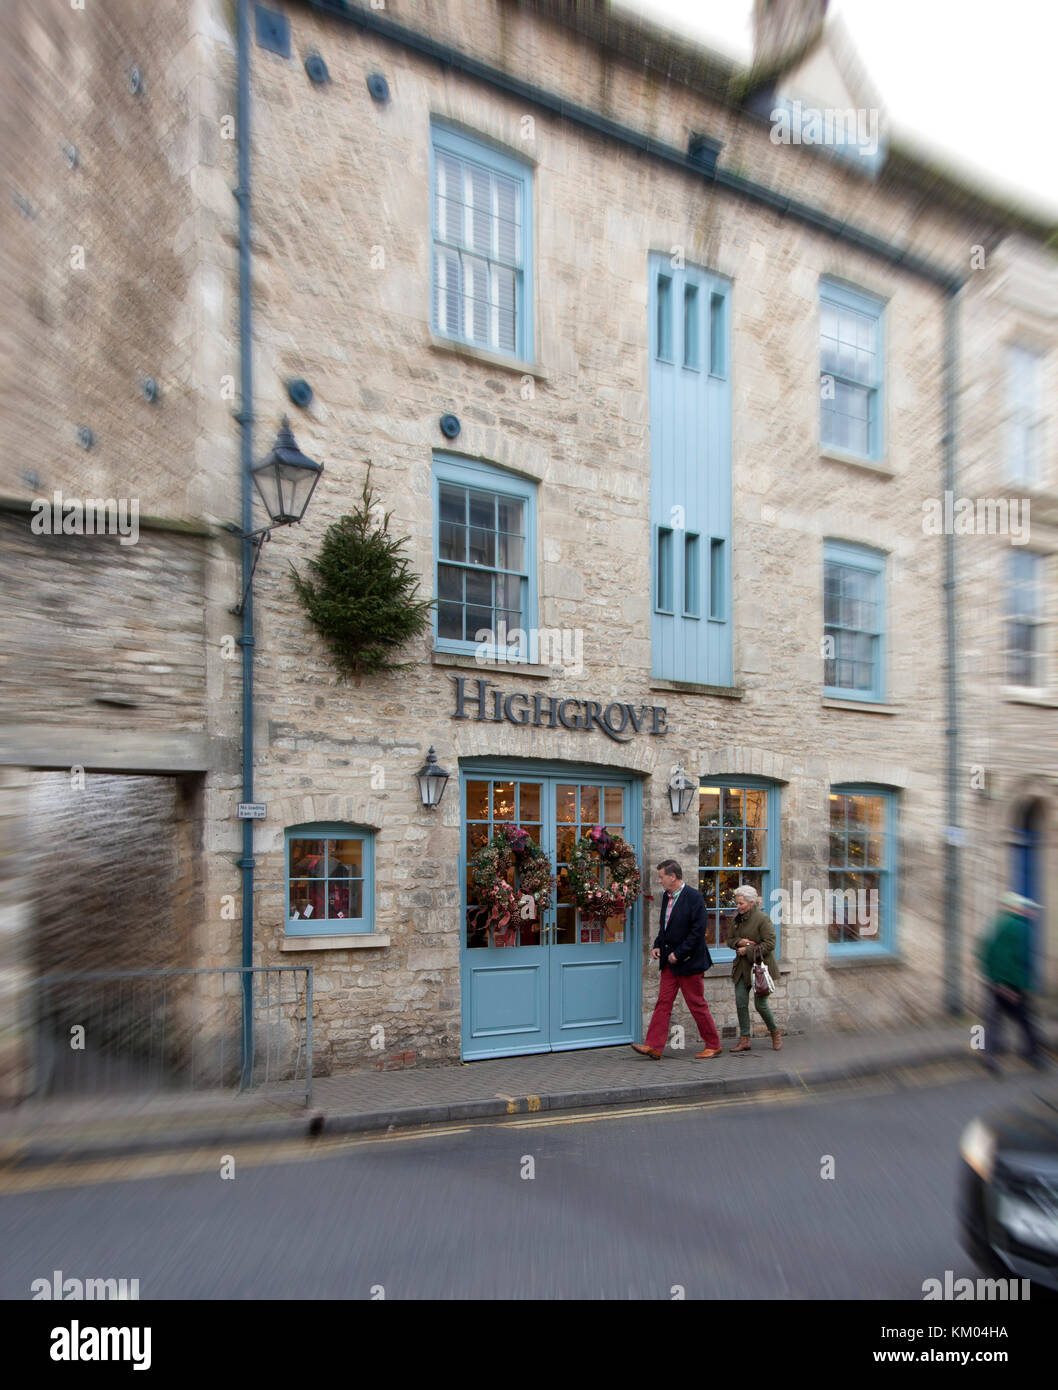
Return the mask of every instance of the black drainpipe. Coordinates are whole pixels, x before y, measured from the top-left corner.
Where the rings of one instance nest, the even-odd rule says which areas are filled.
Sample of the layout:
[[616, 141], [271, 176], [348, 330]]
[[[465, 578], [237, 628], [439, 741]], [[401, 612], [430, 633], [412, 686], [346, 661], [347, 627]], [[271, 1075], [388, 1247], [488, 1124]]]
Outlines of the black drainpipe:
[[[848, 244], [931, 283], [945, 294], [944, 453], [944, 488], [954, 493], [957, 358], [956, 353], [956, 300], [967, 279], [819, 209], [649, 137], [390, 20], [373, 11], [348, 5], [346, 0], [306, 0], [310, 7], [435, 61], [446, 69], [479, 81], [531, 105], [641, 153], [701, 177], [705, 181]], [[947, 826], [945, 830], [944, 973], [944, 1008], [953, 1015], [961, 1011], [961, 965], [959, 953], [958, 704], [956, 650], [954, 535], [945, 535], [945, 605], [947, 677], [946, 701], [947, 785]]]
[[[238, 185], [234, 192], [239, 205], [239, 280], [240, 410], [236, 418], [241, 426], [241, 526], [244, 536], [253, 530], [252, 464], [253, 460], [253, 399], [250, 252], [250, 39], [249, 0], [238, 0], [237, 23], [237, 147]], [[253, 595], [250, 580], [254, 555], [253, 542], [242, 540], [242, 582], [245, 593], [239, 644], [242, 650], [242, 801], [253, 802], [254, 789]], [[242, 853], [237, 865], [242, 870], [242, 967], [253, 966], [254, 820], [245, 818], [242, 824]], [[249, 969], [242, 970], [243, 1009], [241, 1086], [249, 1086], [253, 1060], [253, 977]]]

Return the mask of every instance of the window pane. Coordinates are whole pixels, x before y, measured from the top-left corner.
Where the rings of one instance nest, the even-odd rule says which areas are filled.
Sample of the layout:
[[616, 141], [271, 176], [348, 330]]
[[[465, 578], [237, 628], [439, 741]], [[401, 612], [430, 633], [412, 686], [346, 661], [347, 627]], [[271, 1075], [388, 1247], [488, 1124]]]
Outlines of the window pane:
[[663, 275], [658, 277], [657, 294], [657, 355], [667, 360], [672, 359], [672, 314], [671, 310], [672, 286], [671, 278]]
[[472, 491], [469, 494], [469, 524], [473, 527], [491, 529], [495, 528], [495, 515], [496, 499], [495, 494]]
[[485, 781], [468, 781], [466, 785], [466, 820], [471, 821], [482, 821], [488, 819], [489, 809], [489, 783]]
[[689, 615], [698, 616], [700, 609], [699, 546], [699, 537], [691, 533], [685, 533], [684, 594], [684, 612]]
[[581, 786], [581, 806], [580, 817], [581, 823], [589, 827], [600, 823], [600, 787]]
[[744, 823], [743, 814], [742, 789], [730, 788], [724, 788], [723, 797], [723, 822], [725, 826], [740, 826]]
[[328, 882], [328, 917], [332, 919], [347, 919], [350, 915], [350, 895], [348, 882], [333, 881]]
[[471, 209], [470, 218], [471, 233], [470, 244], [475, 251], [488, 255], [492, 250], [491, 180], [488, 172], [472, 164], [468, 164], [468, 195]]
[[463, 245], [464, 200], [463, 187], [463, 171], [461, 161], [449, 153], [436, 150], [435, 163], [438, 197], [438, 208], [437, 223], [442, 239], [458, 245]]
[[328, 874], [331, 878], [363, 878], [363, 841], [344, 838], [343, 840], [331, 840], [327, 842]]
[[497, 566], [501, 569], [522, 571], [524, 567], [523, 539], [519, 536], [512, 536], [500, 532], [497, 538]]
[[291, 877], [325, 877], [325, 841], [321, 839], [295, 839], [290, 842], [289, 864]]
[[541, 784], [524, 782], [519, 785], [519, 816], [522, 823], [528, 822], [532, 823], [539, 822], [541, 818]]
[[465, 571], [466, 598], [467, 604], [474, 604], [491, 609], [493, 602], [493, 577], [491, 573], [485, 573], [471, 569]]
[[521, 201], [519, 183], [497, 174], [494, 178], [497, 220], [497, 252], [499, 259], [513, 265], [520, 263], [520, 207]]
[[524, 535], [524, 502], [518, 499], [501, 496], [496, 496], [497, 511], [496, 518], [496, 524], [499, 530], [516, 535]]
[[463, 598], [463, 570], [454, 566], [444, 565], [438, 565], [438, 598], [460, 602]]
[[441, 521], [453, 522], [460, 525], [465, 522], [466, 502], [466, 490], [446, 483], [440, 483], [439, 488], [439, 512]]
[[710, 371], [712, 375], [723, 377], [726, 373], [726, 362], [724, 324], [724, 296], [713, 292], [710, 298]]
[[437, 326], [448, 334], [457, 335], [461, 332], [460, 309], [462, 298], [461, 269], [458, 254], [438, 247], [436, 257], [436, 278], [437, 300], [435, 310]]
[[492, 298], [496, 309], [495, 343], [502, 349], [513, 352], [516, 347], [516, 277], [514, 271], [503, 267], [494, 267], [494, 290]]
[[[509, 615], [520, 616], [522, 580], [518, 576], [508, 575], [499, 575], [495, 580], [495, 602], [498, 609], [502, 609]], [[509, 621], [507, 626], [513, 625]]]
[[449, 603], [439, 603], [437, 607], [437, 630], [439, 638], [448, 639], [463, 640], [464, 632], [464, 611], [461, 605]]
[[291, 879], [290, 892], [289, 914], [291, 918], [309, 919], [316, 918], [325, 918], [325, 881], [320, 879], [307, 879], [295, 880]]
[[686, 285], [684, 292], [684, 365], [696, 369], [699, 364], [698, 290], [696, 286]]
[[673, 584], [672, 580], [673, 560], [673, 532], [667, 528], [659, 528], [657, 542], [656, 606], [660, 610], [668, 612], [672, 611], [673, 601]]
[[495, 640], [494, 615], [492, 608], [477, 607], [468, 605], [465, 610], [464, 615], [465, 631], [462, 635], [464, 640], [478, 642]]
[[605, 820], [608, 825], [614, 824], [618, 825], [623, 824], [624, 814], [623, 807], [624, 795], [621, 788], [606, 788], [604, 792], [604, 808]]
[[512, 821], [514, 817], [515, 805], [514, 782], [495, 783], [493, 791], [493, 811], [494, 819], [498, 821]]
[[710, 618], [723, 621], [725, 607], [724, 584], [724, 540], [713, 538], [710, 544]]

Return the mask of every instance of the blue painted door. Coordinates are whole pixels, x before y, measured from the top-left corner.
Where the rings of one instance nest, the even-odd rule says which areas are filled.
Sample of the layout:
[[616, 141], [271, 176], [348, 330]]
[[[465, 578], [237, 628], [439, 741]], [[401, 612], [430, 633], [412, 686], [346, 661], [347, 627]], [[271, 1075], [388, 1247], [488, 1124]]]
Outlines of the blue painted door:
[[[572, 1049], [633, 1041], [639, 989], [638, 954], [639, 908], [600, 925], [585, 923], [570, 898], [566, 873], [567, 855], [578, 837], [599, 823], [640, 847], [641, 798], [638, 784], [629, 779], [588, 774], [575, 777], [511, 771], [499, 768], [462, 775], [463, 818], [461, 872], [463, 884], [462, 1007], [462, 1056], [468, 1059]], [[557, 874], [556, 900], [539, 921], [514, 921], [501, 931], [488, 929], [473, 890], [468, 863], [501, 824], [521, 824], [546, 851]]]
[[[1041, 845], [1042, 841], [1042, 804], [1033, 802], [1023, 809], [1012, 833], [1011, 887], [1014, 892], [1042, 905]], [[1033, 918], [1032, 974], [1034, 987], [1038, 989], [1041, 977], [1040, 962], [1040, 948], [1043, 914], [1041, 909]]]

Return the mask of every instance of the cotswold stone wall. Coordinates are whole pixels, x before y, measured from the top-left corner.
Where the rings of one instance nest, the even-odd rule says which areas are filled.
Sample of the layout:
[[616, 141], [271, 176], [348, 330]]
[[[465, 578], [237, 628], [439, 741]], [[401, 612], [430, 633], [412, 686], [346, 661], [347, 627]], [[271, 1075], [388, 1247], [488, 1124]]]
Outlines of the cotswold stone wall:
[[[270, 809], [258, 831], [257, 960], [313, 963], [316, 971], [317, 1054], [333, 1067], [386, 1064], [370, 1046], [371, 1027], [386, 1023], [386, 1056], [458, 1056], [460, 807], [454, 779], [438, 814], [420, 809], [414, 775], [430, 743], [453, 774], [464, 756], [587, 760], [644, 777], [644, 863], [669, 855], [696, 863], [696, 836], [670, 815], [665, 787], [674, 763], [718, 778], [752, 771], [781, 786], [781, 887], [827, 888], [829, 786], [837, 782], [876, 782], [899, 793], [898, 961], [839, 969], [826, 961], [825, 927], [787, 927], [778, 1010], [783, 1026], [902, 1023], [935, 1017], [940, 1008], [944, 787], [942, 547], [922, 535], [922, 500], [937, 495], [943, 474], [943, 296], [924, 281], [502, 95], [301, 5], [291, 5], [292, 59], [253, 49], [257, 415], [270, 420], [286, 409], [285, 378], [306, 376], [316, 400], [292, 420], [301, 447], [327, 465], [305, 524], [265, 550], [257, 580], [258, 796]], [[500, 465], [538, 484], [539, 624], [583, 631], [583, 674], [478, 672], [412, 643], [407, 672], [340, 685], [294, 599], [286, 562], [305, 563], [327, 525], [357, 498], [368, 467], [428, 593], [432, 588], [431, 455], [438, 449]], [[734, 698], [676, 691], [650, 680], [647, 255], [672, 250], [733, 280]], [[722, 162], [960, 271], [995, 229], [971, 211], [961, 220], [892, 179], [870, 183], [807, 148], [773, 146], [765, 126], [737, 118], [700, 91], [645, 69], [633, 51], [600, 52], [529, 6], [393, 3], [387, 15], [681, 149], [694, 129], [724, 140]], [[514, 363], [438, 340], [430, 330], [430, 116], [442, 117], [528, 163], [533, 171], [535, 360]], [[821, 275], [840, 277], [885, 299], [885, 457], [879, 467], [860, 467], [820, 453], [818, 411], [818, 286]], [[376, 830], [376, 930], [387, 944], [308, 952], [283, 936], [283, 826], [337, 818]], [[887, 703], [874, 713], [825, 705], [822, 699], [822, 550], [825, 537], [865, 543], [886, 551]], [[618, 745], [601, 734], [452, 720], [454, 673], [489, 676], [530, 693], [666, 704], [670, 735]], [[211, 807], [215, 911], [238, 840], [230, 818], [238, 787], [219, 780]], [[706, 986], [719, 1022], [736, 1022], [724, 970]], [[315, 88], [301, 66], [311, 49], [325, 56], [332, 82]], [[374, 70], [386, 75], [392, 99], [373, 103], [364, 80]], [[221, 953], [233, 939], [217, 910], [206, 932]], [[463, 422], [454, 445], [437, 428], [445, 411]], [[644, 969], [644, 1009], [653, 1003], [654, 973]]]
[[119, 738], [131, 729], [200, 732], [205, 728], [206, 662], [203, 599], [206, 559], [202, 538], [154, 531], [142, 533], [135, 545], [123, 545], [115, 535], [37, 535], [30, 528], [30, 516], [0, 516], [0, 574], [6, 599], [0, 691], [0, 724], [81, 726]]

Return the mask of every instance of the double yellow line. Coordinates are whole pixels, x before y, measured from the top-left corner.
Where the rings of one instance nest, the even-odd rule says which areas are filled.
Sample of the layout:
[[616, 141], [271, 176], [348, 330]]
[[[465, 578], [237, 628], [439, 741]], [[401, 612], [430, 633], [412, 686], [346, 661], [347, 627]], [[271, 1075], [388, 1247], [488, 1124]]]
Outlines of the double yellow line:
[[[54, 1164], [20, 1171], [16, 1151], [0, 1167], [0, 1195], [210, 1172], [219, 1174], [223, 1155], [234, 1157], [236, 1181], [241, 1167], [258, 1167], [320, 1160], [374, 1145], [441, 1139], [493, 1127], [522, 1130], [672, 1115], [768, 1105], [793, 1106], [851, 1095], [865, 1098], [889, 1093], [902, 1088], [944, 1084], [966, 1074], [966, 1063], [955, 1061], [899, 1069], [861, 1081], [830, 1082], [812, 1088], [795, 1072], [801, 1088], [787, 1087], [688, 1102], [662, 1101], [632, 1106], [614, 1106], [566, 1114], [543, 1112], [516, 1119], [499, 1118], [370, 1135], [295, 1140], [243, 1145], [238, 1143], [175, 1153]], [[539, 1097], [519, 1098], [500, 1096], [511, 1104], [536, 1100], [529, 1110], [539, 1109]]]

